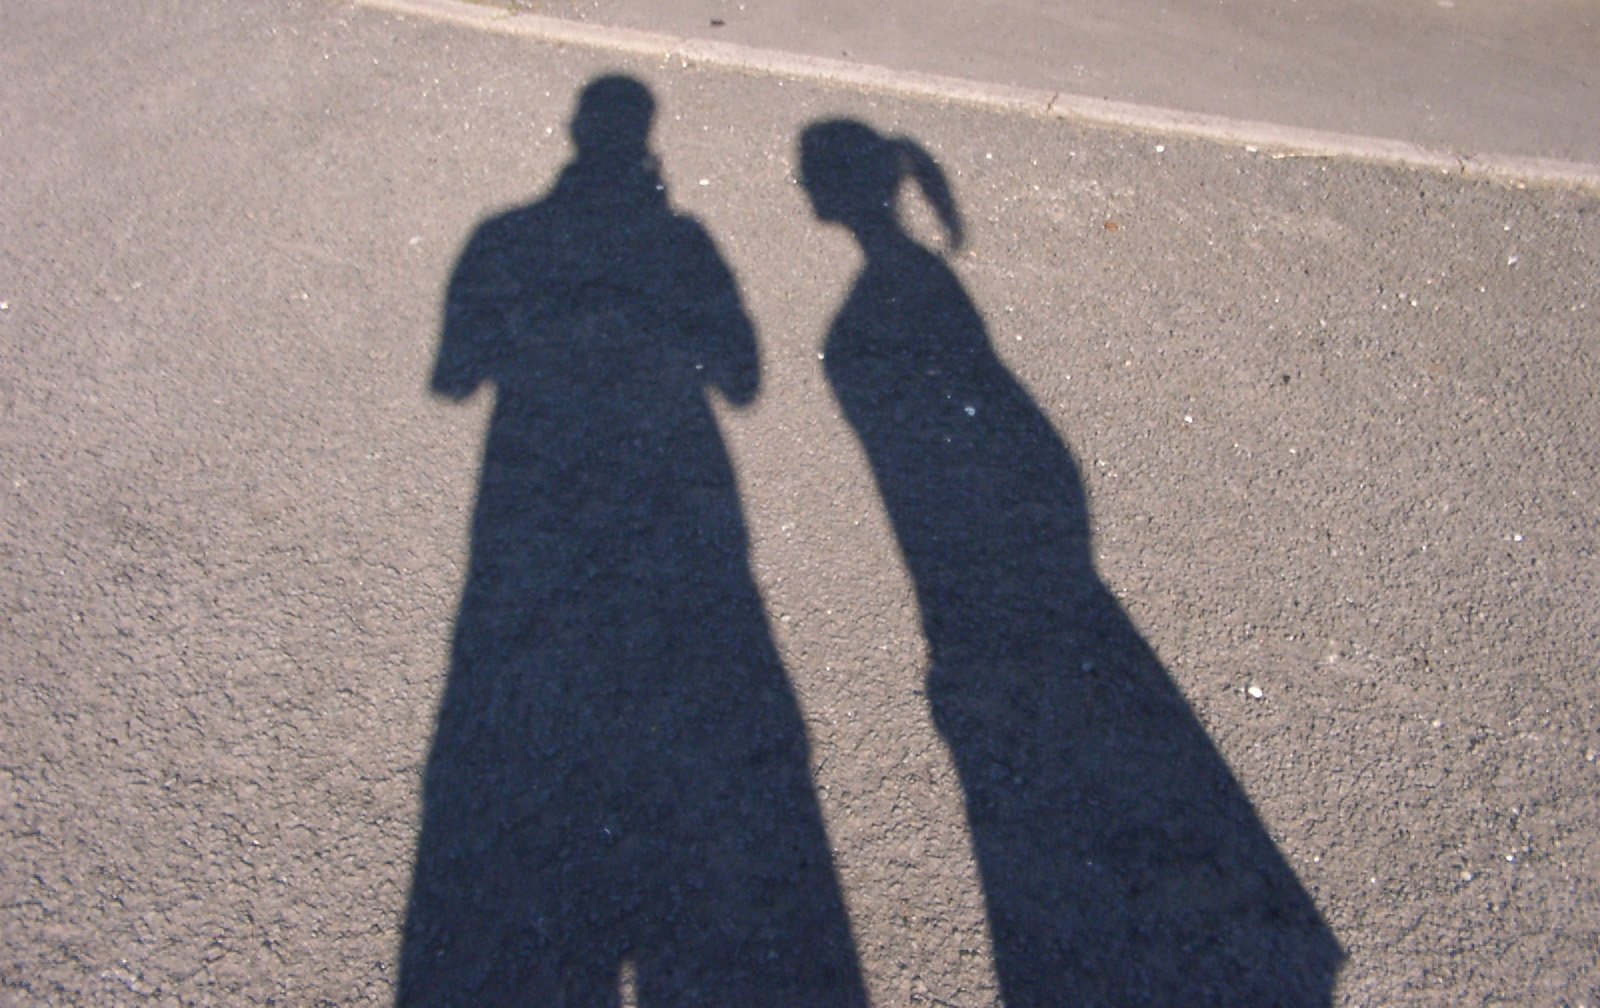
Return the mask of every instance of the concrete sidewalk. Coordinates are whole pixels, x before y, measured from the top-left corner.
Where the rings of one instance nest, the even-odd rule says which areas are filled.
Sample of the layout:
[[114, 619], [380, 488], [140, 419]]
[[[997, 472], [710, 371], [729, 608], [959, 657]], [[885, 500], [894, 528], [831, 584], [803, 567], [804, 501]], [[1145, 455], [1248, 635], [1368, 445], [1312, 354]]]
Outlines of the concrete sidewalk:
[[[493, 389], [458, 405], [430, 394], [446, 287], [476, 226], [547, 191], [572, 154], [565, 133], [577, 92], [602, 73], [624, 72], [651, 89], [665, 196], [711, 235], [755, 329], [761, 382], [743, 407], [712, 396], [750, 534], [750, 567], [806, 728], [811, 773], [865, 988], [873, 1004], [999, 1004], [995, 963], [1012, 937], [992, 930], [960, 758], [933, 718], [916, 562], [820, 353], [863, 263], [851, 239], [817, 220], [796, 175], [797, 138], [809, 124], [845, 116], [914, 141], [944, 170], [968, 240], [945, 257], [1003, 366], [1074, 454], [1087, 497], [1095, 568], [1257, 818], [1268, 856], [1304, 891], [1344, 956], [1331, 1004], [1596, 1004], [1600, 904], [1600, 711], [1593, 699], [1600, 423], [1594, 289], [1600, 270], [1600, 205], [1591, 194], [1139, 134], [520, 39], [350, 5], [142, 1], [95, 12], [28, 0], [9, 6], [0, 101], [0, 460], [5, 465], [0, 712], [6, 839], [0, 999], [23, 1005], [391, 1003], [421, 815], [422, 778], [447, 673]], [[941, 221], [909, 185], [901, 201], [910, 232], [943, 248]]]
[[580, 21], [847, 60], [902, 71], [930, 73], [1250, 122], [1410, 143], [1468, 158], [1486, 156], [1557, 159], [1600, 166], [1600, 5], [1591, 0], [1512, 4], [1441, 0], [1400, 4], [1362, 0], [1297, 0], [1175, 5], [1154, 0], [1005, 0], [855, 3], [833, 0], [797, 5], [701, 0], [667, 3], [655, 0], [510, 0], [503, 6]]

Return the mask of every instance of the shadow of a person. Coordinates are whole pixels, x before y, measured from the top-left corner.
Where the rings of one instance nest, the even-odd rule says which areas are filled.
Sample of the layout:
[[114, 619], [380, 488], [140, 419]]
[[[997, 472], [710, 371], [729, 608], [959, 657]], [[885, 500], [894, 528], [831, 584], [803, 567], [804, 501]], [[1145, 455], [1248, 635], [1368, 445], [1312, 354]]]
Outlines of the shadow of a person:
[[941, 171], [916, 143], [884, 137], [858, 121], [812, 123], [799, 142], [802, 177], [818, 219], [848, 228], [866, 260], [825, 341], [825, 369], [833, 390], [866, 453], [914, 584], [930, 652], [928, 703], [959, 773], [985, 897], [1003, 999], [1008, 1006], [1327, 1005], [1341, 950], [1175, 685], [1093, 568], [1085, 491], [1069, 449], [990, 345], [983, 319], [944, 260], [905, 233], [893, 205], [901, 181], [914, 178], [959, 245], [960, 219]]
[[866, 1001], [811, 779], [803, 724], [748, 568], [747, 537], [732, 470], [707, 397], [711, 388], [736, 405], [752, 402], [759, 384], [755, 338], [730, 272], [698, 223], [672, 211], [647, 141], [655, 102], [641, 82], [613, 75], [585, 86], [569, 128], [577, 152], [544, 198], [483, 223], [467, 243], [449, 286], [432, 389], [457, 400], [489, 382], [495, 390], [448, 677], [425, 775], [422, 822], [403, 942], [398, 1005], [616, 1006], [630, 973], [639, 1004], [854, 1006]]

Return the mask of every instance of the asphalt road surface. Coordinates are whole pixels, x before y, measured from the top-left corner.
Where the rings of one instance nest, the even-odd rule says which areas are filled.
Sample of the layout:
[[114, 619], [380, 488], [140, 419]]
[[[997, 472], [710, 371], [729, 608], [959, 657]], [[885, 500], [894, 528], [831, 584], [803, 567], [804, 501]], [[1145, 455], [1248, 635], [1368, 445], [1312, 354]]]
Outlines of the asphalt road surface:
[[135, 2], [95, 9], [19, 0], [0, 13], [0, 440], [1, 682], [0, 1001], [22, 1005], [703, 1004], [1600, 1005], [1600, 713], [1594, 685], [1600, 625], [1599, 199], [1594, 194], [1152, 136], [531, 41], [337, 3]]
[[1161, 0], [828, 0], [797, 4], [704, 0], [503, 0], [505, 6], [600, 24], [639, 28], [861, 62], [1297, 127], [1408, 141], [1470, 157], [1489, 153], [1600, 163], [1600, 4], [1593, 0], [1537, 0], [1523, 4], [1485, 0], [1246, 0], [1176, 4]]

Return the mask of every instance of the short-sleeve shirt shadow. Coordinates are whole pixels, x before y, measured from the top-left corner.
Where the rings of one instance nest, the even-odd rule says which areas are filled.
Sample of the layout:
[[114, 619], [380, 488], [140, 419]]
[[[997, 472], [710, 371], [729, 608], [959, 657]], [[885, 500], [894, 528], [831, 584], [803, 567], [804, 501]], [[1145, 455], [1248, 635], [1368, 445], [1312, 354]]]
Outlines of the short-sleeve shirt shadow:
[[572, 130], [580, 152], [542, 200], [487, 221], [470, 239], [450, 283], [433, 389], [459, 399], [486, 382], [495, 390], [449, 674], [425, 779], [423, 821], [401, 960], [400, 1005], [617, 1005], [620, 974], [631, 965], [640, 1005], [862, 1005], [865, 999], [811, 781], [803, 726], [748, 569], [747, 538], [731, 465], [706, 396], [711, 388], [736, 405], [751, 402], [759, 387], [755, 339], [730, 273], [703, 228], [671, 210], [645, 141], [652, 101], [640, 83], [608, 77], [586, 88]]

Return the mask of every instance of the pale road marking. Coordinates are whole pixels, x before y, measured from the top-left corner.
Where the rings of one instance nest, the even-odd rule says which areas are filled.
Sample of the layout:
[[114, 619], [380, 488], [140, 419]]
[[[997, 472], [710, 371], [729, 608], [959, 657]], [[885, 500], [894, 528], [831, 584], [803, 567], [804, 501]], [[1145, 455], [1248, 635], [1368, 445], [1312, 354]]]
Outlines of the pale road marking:
[[1558, 185], [1600, 191], [1600, 164], [1492, 153], [1460, 154], [1397, 140], [1310, 129], [910, 71], [742, 45], [562, 19], [458, 0], [355, 0], [368, 7], [472, 26], [484, 30], [546, 42], [659, 58], [673, 58], [729, 70], [775, 75], [920, 98], [957, 102], [993, 110], [1061, 118], [1090, 125], [1122, 128], [1144, 133], [1189, 136], [1228, 144], [1254, 146], [1268, 156], [1317, 156], [1340, 157], [1499, 181], [1517, 186]]

